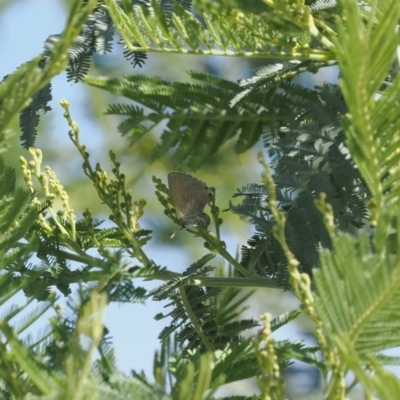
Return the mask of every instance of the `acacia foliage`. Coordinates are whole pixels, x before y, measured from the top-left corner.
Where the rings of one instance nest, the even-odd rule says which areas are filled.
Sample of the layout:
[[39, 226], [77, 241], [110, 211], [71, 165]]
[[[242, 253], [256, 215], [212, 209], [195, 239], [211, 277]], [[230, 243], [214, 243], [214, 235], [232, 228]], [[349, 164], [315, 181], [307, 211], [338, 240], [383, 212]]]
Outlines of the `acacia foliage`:
[[[29, 147], [31, 160], [20, 159], [27, 189], [16, 188], [12, 170], [0, 163], [0, 276], [2, 316], [0, 320], [0, 389], [4, 398], [214, 399], [220, 386], [255, 376], [263, 398], [285, 399], [284, 373], [295, 359], [320, 370], [324, 397], [343, 400], [358, 382], [367, 398], [393, 399], [400, 396], [400, 382], [384, 366], [399, 363], [399, 358], [383, 355], [382, 351], [398, 346], [400, 281], [399, 210], [399, 128], [398, 103], [400, 84], [398, 55], [400, 4], [396, 2], [319, 1], [311, 3], [272, 0], [211, 2], [198, 0], [194, 13], [189, 1], [106, 1], [97, 3], [86, 1], [73, 8], [65, 31], [43, 55], [21, 67], [1, 82], [0, 138], [5, 146], [5, 129], [19, 111], [22, 127], [34, 126], [39, 102], [50, 100], [50, 78], [61, 70], [61, 60], [69, 60], [69, 70], [85, 76], [87, 59], [95, 50], [93, 41], [101, 27], [91, 16], [97, 12], [106, 22], [102, 45], [106, 50], [112, 24], [130, 51], [251, 57], [265, 58], [266, 66], [238, 84], [196, 71], [189, 72], [198, 83], [169, 82], [156, 77], [132, 75], [121, 78], [85, 77], [86, 83], [136, 102], [110, 105], [107, 113], [126, 116], [118, 130], [135, 143], [162, 121], [168, 120], [159, 143], [154, 147], [153, 158], [169, 155], [188, 169], [198, 169], [229, 140], [235, 140], [237, 153], [246, 151], [262, 138], [270, 163], [258, 158], [264, 167], [261, 183], [250, 183], [235, 194], [243, 200], [229, 209], [254, 226], [257, 233], [243, 246], [240, 260], [227, 251], [219, 229], [222, 221], [215, 191], [209, 204], [213, 228], [195, 227], [187, 232], [203, 239], [208, 252], [180, 274], [151, 260], [145, 246], [153, 236], [139, 221], [146, 211], [146, 201], [134, 198], [126, 186], [123, 168], [111, 151], [112, 175], [93, 163], [80, 139], [77, 123], [71, 118], [68, 102], [62, 102], [71, 140], [83, 161], [83, 171], [95, 188], [99, 201], [108, 206], [112, 227], [105, 227], [87, 208], [80, 220], [76, 217], [64, 187], [50, 168], [44, 168], [42, 151]], [[168, 312], [155, 317], [160, 320], [170, 315], [172, 321], [160, 332], [161, 346], [154, 358], [154, 377], [141, 374], [123, 375], [118, 371], [110, 337], [101, 317], [108, 303], [145, 301], [168, 301]], [[268, 314], [258, 321], [241, 317], [251, 292], [241, 292], [244, 287], [291, 289], [301, 303], [301, 308], [272, 319]], [[315, 326], [316, 346], [272, 338], [271, 333], [292, 321], [302, 312]], [[335, 64], [340, 68], [339, 84], [306, 89], [293, 83], [295, 75]], [[165, 183], [154, 176], [157, 197], [171, 220], [180, 223]], [[34, 340], [22, 334], [51, 308], [54, 312], [47, 330]], [[138, 278], [161, 281], [151, 293], [138, 283]], [[61, 313], [57, 305], [57, 296], [68, 296], [68, 312]], [[26, 294], [26, 305], [9, 306], [21, 290]], [[212, 260], [218, 254], [230, 265], [229, 269], [217, 268]], [[23, 316], [34, 299], [43, 306]], [[243, 332], [263, 325], [249, 340], [244, 338]], [[355, 378], [351, 384], [345, 378], [350, 372]], [[82, 345], [82, 335], [89, 339], [89, 346]], [[33, 136], [23, 139], [31, 145]]]

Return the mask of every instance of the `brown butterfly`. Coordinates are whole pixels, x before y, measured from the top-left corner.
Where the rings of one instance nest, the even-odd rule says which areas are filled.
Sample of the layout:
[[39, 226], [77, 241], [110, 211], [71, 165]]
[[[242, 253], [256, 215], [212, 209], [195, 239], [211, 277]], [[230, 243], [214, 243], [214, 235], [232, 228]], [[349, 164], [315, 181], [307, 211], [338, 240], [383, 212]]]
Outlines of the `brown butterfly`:
[[189, 226], [196, 226], [200, 224], [207, 227], [210, 223], [210, 217], [202, 211], [210, 200], [212, 193], [209, 187], [203, 182], [183, 172], [172, 172], [168, 174], [168, 182], [171, 198], [177, 211], [182, 223], [182, 230]]

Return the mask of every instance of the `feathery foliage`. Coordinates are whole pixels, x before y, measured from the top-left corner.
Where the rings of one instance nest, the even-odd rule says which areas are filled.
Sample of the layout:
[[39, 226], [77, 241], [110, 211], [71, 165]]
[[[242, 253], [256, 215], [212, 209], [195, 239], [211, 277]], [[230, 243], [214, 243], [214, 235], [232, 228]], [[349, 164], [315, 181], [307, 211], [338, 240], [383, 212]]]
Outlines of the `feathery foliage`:
[[[346, 145], [344, 132], [340, 125], [341, 118], [347, 112], [347, 108], [340, 94], [338, 86], [327, 84], [314, 93], [314, 102], [308, 100], [297, 116], [273, 127], [264, 137], [265, 143], [268, 148], [276, 186], [279, 208], [285, 212], [287, 217], [286, 228], [287, 241], [290, 249], [299, 261], [303, 271], [312, 274], [312, 269], [319, 266], [318, 249], [323, 248], [331, 248], [331, 240], [323, 221], [323, 217], [314, 204], [314, 200], [323, 192], [333, 209], [335, 224], [340, 230], [352, 232], [364, 227], [368, 216], [367, 204], [370, 199], [370, 192], [352, 159]], [[241, 204], [235, 205], [231, 204], [230, 209], [243, 219], [255, 225], [257, 233], [242, 250], [244, 266], [254, 264], [262, 274], [274, 277], [282, 284], [287, 284], [287, 260], [272, 232], [274, 224], [274, 219], [268, 204], [269, 198], [268, 192], [264, 186], [259, 184], [250, 184], [240, 190], [235, 196], [243, 199]], [[309, 91], [294, 87], [298, 95], [303, 91], [310, 100]]]
[[173, 307], [172, 311], [166, 315], [159, 313], [154, 317], [159, 320], [171, 315], [172, 323], [162, 331], [159, 336], [161, 341], [179, 328], [179, 332], [176, 336], [178, 343], [187, 343], [184, 351], [195, 349], [213, 351], [224, 348], [229, 343], [238, 343], [244, 339], [238, 335], [243, 331], [257, 326], [258, 322], [250, 319], [237, 321], [239, 314], [235, 309], [235, 304], [241, 304], [245, 299], [238, 300], [239, 291], [232, 295], [225, 293], [223, 302], [219, 298], [223, 289], [217, 287], [209, 288], [204, 288], [190, 286], [182, 287], [193, 275], [197, 277], [210, 273], [210, 268], [204, 265], [215, 255], [209, 254], [196, 261], [184, 272], [182, 277], [171, 280], [151, 292], [155, 301], [169, 299], [169, 305]]
[[[320, 372], [323, 397], [336, 400], [343, 399], [360, 383], [366, 398], [394, 399], [400, 391], [399, 379], [386, 370], [385, 365], [399, 365], [399, 357], [381, 353], [399, 346], [399, 203], [400, 191], [398, 98], [399, 94], [400, 3], [396, 0], [376, 2], [338, 1], [241, 0], [209, 1], [104, 0], [75, 2], [63, 34], [48, 37], [43, 53], [0, 82], [0, 143], [3, 148], [10, 122], [19, 112], [23, 144], [29, 148], [29, 161], [21, 156], [20, 162], [28, 192], [15, 186], [14, 173], [0, 159], [0, 348], [0, 390], [3, 398], [56, 399], [203, 399], [230, 398], [220, 394], [221, 385], [255, 377], [261, 394], [229, 397], [243, 399], [266, 398], [279, 400], [289, 397], [285, 379], [296, 360]], [[128, 191], [124, 167], [110, 151], [111, 173], [91, 160], [65, 99], [61, 102], [72, 142], [82, 160], [82, 169], [108, 213], [108, 224], [97, 219], [87, 205], [82, 218], [76, 216], [66, 190], [50, 167], [43, 167], [43, 152], [33, 148], [39, 115], [49, 110], [52, 77], [66, 67], [69, 81], [82, 81], [132, 101], [109, 105], [106, 113], [124, 116], [118, 130], [133, 144], [160, 125], [165, 127], [153, 151], [153, 161], [171, 154], [174, 162], [188, 169], [200, 169], [230, 140], [239, 154], [263, 142], [268, 163], [261, 154], [259, 160], [264, 169], [260, 180], [245, 185], [233, 196], [242, 200], [228, 208], [256, 230], [238, 256], [230, 255], [221, 232], [222, 221], [218, 191], [213, 189], [208, 208], [212, 225], [186, 228], [187, 234], [203, 240], [207, 253], [180, 273], [154, 262], [146, 245], [154, 238], [141, 219], [147, 211], [146, 201]], [[110, 52], [115, 31], [120, 35], [126, 58], [134, 65], [141, 65], [149, 53], [208, 55], [264, 59], [266, 65], [255, 70], [254, 76], [234, 82], [197, 71], [190, 71], [190, 84], [144, 75], [128, 75], [122, 78], [87, 77], [92, 54]], [[154, 317], [166, 325], [159, 334], [160, 346], [154, 357], [153, 378], [143, 373], [121, 374], [109, 330], [101, 318], [109, 302], [134, 303], [146, 301], [164, 302], [166, 311]], [[291, 290], [300, 304], [298, 309], [275, 316], [265, 313], [259, 321], [246, 315], [254, 288]], [[314, 343], [276, 339], [272, 334], [301, 315], [313, 324]], [[294, 79], [304, 72], [314, 73], [327, 66], [339, 67], [338, 83], [305, 89]], [[160, 178], [153, 176], [156, 195], [168, 218], [180, 224], [170, 191]], [[50, 313], [48, 326], [33, 340], [30, 330]], [[159, 280], [159, 286], [149, 292], [138, 280]], [[15, 298], [23, 290], [27, 301], [16, 305]], [[57, 304], [62, 298], [67, 302], [64, 310]], [[350, 374], [355, 378], [351, 384], [346, 377]]]

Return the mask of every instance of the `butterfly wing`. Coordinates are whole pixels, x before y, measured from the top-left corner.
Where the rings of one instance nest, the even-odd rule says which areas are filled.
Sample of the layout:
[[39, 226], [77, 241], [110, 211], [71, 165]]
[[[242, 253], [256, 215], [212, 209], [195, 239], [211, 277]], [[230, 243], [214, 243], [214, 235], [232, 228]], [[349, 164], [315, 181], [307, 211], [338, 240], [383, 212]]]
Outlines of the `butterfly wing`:
[[190, 175], [182, 172], [171, 172], [168, 176], [168, 183], [172, 200], [180, 216], [183, 220], [187, 220], [191, 218], [200, 216], [200, 215], [209, 201], [211, 196], [211, 191], [205, 183]]

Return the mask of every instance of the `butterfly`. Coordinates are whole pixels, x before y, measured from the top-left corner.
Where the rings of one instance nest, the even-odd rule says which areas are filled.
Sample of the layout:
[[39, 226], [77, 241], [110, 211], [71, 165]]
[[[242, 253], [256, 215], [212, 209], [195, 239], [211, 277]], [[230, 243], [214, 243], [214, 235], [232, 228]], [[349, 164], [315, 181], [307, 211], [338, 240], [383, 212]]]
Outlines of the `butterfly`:
[[189, 226], [196, 226], [200, 224], [207, 227], [210, 223], [210, 217], [202, 211], [210, 200], [212, 193], [209, 187], [205, 183], [190, 175], [183, 172], [172, 172], [168, 174], [168, 184], [172, 201], [177, 210], [182, 223], [182, 230]]

